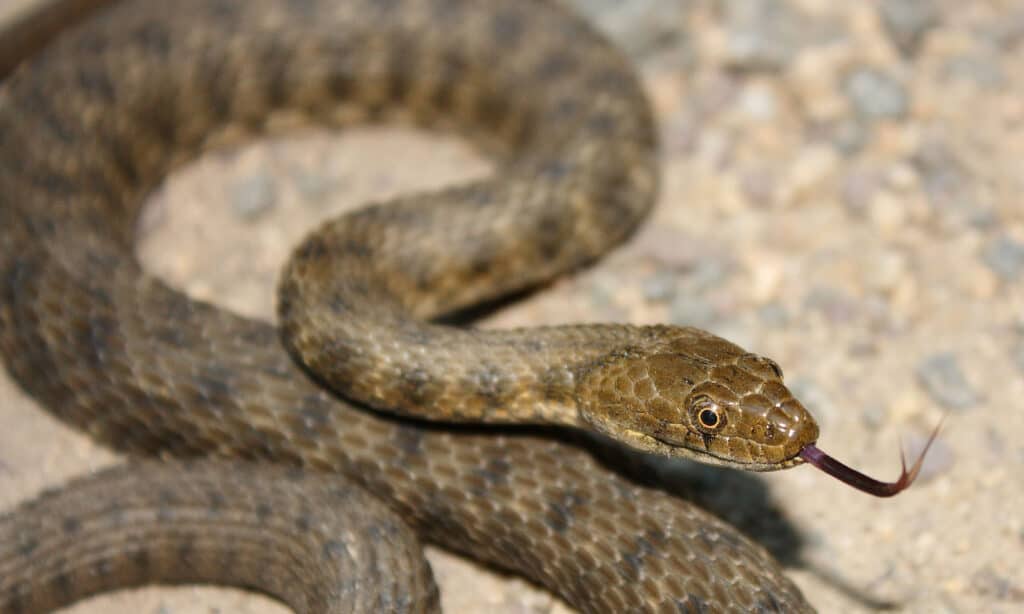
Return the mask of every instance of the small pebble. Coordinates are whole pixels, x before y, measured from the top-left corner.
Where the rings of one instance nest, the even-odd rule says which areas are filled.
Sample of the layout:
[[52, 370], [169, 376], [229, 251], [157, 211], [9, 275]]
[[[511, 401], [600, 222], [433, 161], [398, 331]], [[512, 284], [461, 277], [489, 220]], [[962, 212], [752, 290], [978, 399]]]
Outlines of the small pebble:
[[[872, 293], [862, 299], [862, 303], [865, 316], [871, 330], [883, 334], [898, 334], [906, 331], [910, 325], [905, 314], [908, 308], [897, 310], [902, 304], [907, 302], [914, 303], [913, 299], [902, 299], [898, 294], [901, 286], [897, 286], [888, 295], [898, 295], [892, 298], [886, 298], [876, 293]], [[900, 283], [913, 287], [913, 281], [901, 281]]]
[[852, 340], [847, 349], [848, 354], [852, 357], [857, 359], [861, 359], [877, 357], [880, 353], [879, 344], [868, 338], [860, 338]]
[[996, 601], [1007, 603], [1024, 602], [1024, 585], [1019, 581], [998, 573], [991, 566], [987, 566], [973, 575], [972, 582], [978, 594], [984, 595]]
[[870, 119], [899, 119], [905, 116], [908, 106], [908, 98], [904, 86], [890, 75], [873, 68], [864, 67], [855, 70], [848, 75], [844, 83], [844, 91], [858, 115]]
[[915, 171], [910, 165], [903, 163], [899, 163], [887, 167], [885, 175], [886, 185], [901, 193], [905, 193], [914, 188], [918, 184], [919, 179]]
[[720, 285], [731, 275], [734, 269], [732, 262], [724, 258], [710, 256], [698, 261], [695, 267], [685, 275], [683, 282], [688, 292], [701, 293]]
[[589, 292], [591, 304], [606, 316], [614, 317], [620, 313], [620, 297], [623, 291], [621, 279], [616, 276], [599, 270], [593, 276], [589, 285]]
[[844, 117], [829, 127], [830, 137], [832, 143], [839, 153], [845, 156], [851, 156], [861, 151], [870, 140], [871, 136], [870, 126], [860, 118]]
[[709, 303], [696, 296], [680, 293], [675, 296], [670, 305], [669, 312], [669, 323], [679, 326], [691, 326], [704, 329], [712, 328], [720, 319], [717, 310]]
[[745, 0], [741, 2], [724, 2], [725, 20], [727, 31], [727, 56], [729, 64], [736, 68], [748, 70], [778, 70], [786, 66], [801, 46], [800, 35], [805, 19], [788, 5], [780, 0]]
[[994, 229], [999, 225], [1000, 221], [998, 213], [992, 207], [979, 204], [975, 204], [969, 207], [965, 221], [975, 228], [981, 231], [986, 231]]
[[818, 194], [825, 192], [832, 179], [838, 171], [839, 161], [836, 153], [832, 148], [824, 145], [815, 145], [804, 148], [790, 166], [779, 187], [779, 201], [788, 204], [798, 204], [814, 198]]
[[1007, 445], [1007, 441], [1006, 434], [990, 424], [985, 430], [985, 449], [993, 456], [997, 458], [1001, 457], [1006, 453]]
[[964, 410], [975, 406], [980, 400], [980, 396], [967, 380], [960, 367], [957, 357], [951, 353], [940, 353], [928, 357], [919, 364], [916, 370], [919, 381], [931, 398], [946, 408], [953, 410]]
[[1015, 9], [998, 13], [994, 23], [981, 32], [986, 41], [1004, 50], [1011, 50], [1024, 40], [1024, 5]]
[[882, 189], [876, 192], [869, 203], [868, 210], [868, 218], [877, 231], [888, 237], [892, 237], [905, 232], [908, 219], [910, 213], [905, 199], [889, 190]]
[[698, 245], [698, 239], [693, 236], [687, 235], [679, 229], [667, 224], [652, 224], [641, 230], [636, 240], [639, 255], [652, 261], [655, 265], [663, 270], [672, 271], [686, 271], [697, 265], [695, 264], [705, 257], [703, 245]]
[[1024, 242], [1018, 241], [1008, 236], [1000, 236], [988, 244], [983, 251], [982, 258], [986, 265], [1002, 279], [1009, 282], [1021, 279], [1024, 275]]
[[862, 410], [861, 417], [865, 425], [872, 429], [877, 429], [884, 426], [890, 414], [885, 407], [880, 405], [874, 405]]
[[857, 304], [843, 291], [833, 287], [814, 285], [805, 296], [803, 303], [804, 309], [821, 313], [826, 318], [833, 324], [847, 323], [855, 319], [859, 310]]
[[948, 60], [944, 68], [945, 75], [952, 79], [969, 81], [980, 87], [996, 90], [1005, 84], [1006, 78], [999, 63], [999, 57], [986, 53], [975, 53], [953, 57]]
[[231, 200], [234, 211], [243, 219], [251, 220], [257, 218], [273, 209], [276, 205], [277, 199], [277, 193], [275, 185], [270, 176], [266, 174], [254, 174], [246, 177], [233, 184], [231, 188]]
[[849, 213], [856, 217], [863, 217], [868, 209], [874, 196], [882, 184], [882, 179], [877, 172], [866, 169], [856, 169], [843, 174], [840, 190], [841, 201]]
[[990, 215], [974, 196], [974, 181], [968, 169], [957, 157], [950, 146], [942, 140], [934, 139], [926, 139], [924, 143], [916, 150], [911, 161], [920, 176], [930, 206], [938, 213], [945, 217], [951, 215], [957, 221], [983, 220]]
[[898, 49], [905, 55], [913, 55], [918, 49], [926, 33], [937, 25], [939, 20], [939, 12], [933, 0], [883, 0], [878, 5], [879, 14], [889, 36]]
[[643, 281], [642, 288], [643, 296], [647, 301], [656, 302], [664, 302], [669, 300], [675, 295], [677, 286], [677, 274], [671, 271], [664, 270], [660, 270]]
[[960, 190], [968, 182], [969, 178], [963, 164], [952, 152], [947, 144], [943, 141], [935, 139], [927, 139], [915, 152], [912, 159], [912, 164], [923, 178], [926, 189], [936, 192], [947, 192]]
[[773, 202], [777, 189], [777, 178], [776, 173], [765, 168], [745, 168], [740, 171], [739, 183], [744, 195], [753, 206], [758, 207], [770, 206]]
[[769, 121], [775, 117], [781, 104], [776, 94], [772, 89], [761, 84], [753, 84], [747, 87], [743, 88], [737, 100], [737, 107], [743, 114], [752, 119], [760, 121]]
[[579, 11], [594, 21], [605, 32], [632, 55], [639, 58], [664, 49], [672, 47], [683, 38], [684, 31], [683, 26], [687, 10], [690, 4], [687, 0], [631, 0], [627, 3], [616, 0], [573, 0], [572, 4]]
[[760, 322], [766, 326], [774, 328], [782, 328], [789, 324], [790, 317], [784, 306], [776, 302], [772, 302], [764, 305], [758, 308], [757, 313]]
[[331, 181], [322, 173], [318, 172], [305, 172], [299, 171], [294, 174], [295, 182], [304, 200], [312, 204], [319, 205], [324, 204], [329, 193], [332, 187]]

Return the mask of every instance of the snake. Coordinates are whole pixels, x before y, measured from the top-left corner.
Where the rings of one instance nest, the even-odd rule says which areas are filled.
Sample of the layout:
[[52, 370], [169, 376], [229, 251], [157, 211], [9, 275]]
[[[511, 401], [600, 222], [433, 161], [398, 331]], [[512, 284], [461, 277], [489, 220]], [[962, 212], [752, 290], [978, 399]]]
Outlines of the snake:
[[[659, 180], [656, 124], [638, 76], [626, 58], [593, 27], [554, 0], [122, 0], [67, 28], [31, 58], [1, 58], [11, 72], [0, 85], [0, 352], [10, 376], [51, 414], [135, 460], [49, 491], [0, 517], [0, 613], [46, 612], [99, 592], [150, 583], [222, 583], [265, 592], [299, 612], [436, 612], [439, 595], [418, 545], [425, 541], [530, 579], [582, 612], [809, 612], [813, 608], [762, 547], [683, 497], [628, 479], [595, 452], [595, 440], [647, 453], [760, 472], [812, 464], [873, 495], [892, 496], [914, 481], [921, 459], [895, 483], [877, 482], [817, 449], [818, 425], [786, 387], [778, 364], [696, 327], [588, 324], [495, 330], [462, 325], [451, 315], [534, 288], [592, 263], [631, 236], [655, 203]], [[457, 133], [496, 161], [492, 176], [373, 204], [315, 228], [295, 249], [280, 275], [277, 324], [246, 318], [181, 293], [143, 270], [134, 253], [137, 218], [144, 199], [176, 167], [234, 138], [255, 138], [301, 122], [333, 130], [384, 120]]]

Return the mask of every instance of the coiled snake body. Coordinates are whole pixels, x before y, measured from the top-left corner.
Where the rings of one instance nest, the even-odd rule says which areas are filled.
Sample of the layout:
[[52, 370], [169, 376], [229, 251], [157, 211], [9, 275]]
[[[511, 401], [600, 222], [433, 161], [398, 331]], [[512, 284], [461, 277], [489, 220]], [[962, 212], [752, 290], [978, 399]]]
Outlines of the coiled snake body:
[[[557, 433], [469, 427], [443, 428], [427, 422], [541, 423], [593, 428], [642, 450], [761, 470], [792, 466], [818, 433], [813, 421], [787, 391], [775, 364], [695, 328], [588, 326], [486, 332], [429, 323], [430, 318], [533, 285], [589, 262], [628, 236], [650, 208], [657, 187], [653, 121], [636, 77], [621, 56], [597, 34], [555, 4], [538, 0], [183, 0], [172, 4], [129, 0], [103, 12], [21, 67], [0, 87], [0, 351], [18, 383], [56, 415], [116, 449], [137, 454], [272, 461], [304, 471], [202, 463], [196, 466], [138, 464], [96, 476], [24, 506], [0, 521], [0, 612], [43, 611], [112, 587], [154, 582], [218, 582], [258, 588], [279, 597], [298, 611], [421, 611], [438, 606], [428, 569], [415, 553], [371, 550], [392, 541], [408, 544], [407, 529], [361, 489], [383, 502], [426, 540], [527, 576], [584, 611], [808, 611], [804, 598], [762, 549], [713, 517], [681, 499], [627, 482]], [[500, 164], [495, 178], [366, 208], [318, 230], [297, 249], [283, 276], [279, 311], [282, 331], [190, 299], [143, 272], [132, 255], [135, 217], [141, 200], [175, 165], [201, 151], [226, 130], [262, 131], [283, 109], [333, 127], [400, 114], [420, 124], [450, 126], [494, 153]]]

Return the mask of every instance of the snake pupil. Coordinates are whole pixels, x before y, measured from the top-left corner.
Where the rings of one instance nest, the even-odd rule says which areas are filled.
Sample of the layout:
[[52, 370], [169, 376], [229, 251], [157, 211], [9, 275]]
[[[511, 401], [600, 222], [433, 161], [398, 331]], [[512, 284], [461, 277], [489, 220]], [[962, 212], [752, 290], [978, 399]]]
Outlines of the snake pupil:
[[700, 412], [698, 417], [701, 425], [707, 428], [715, 428], [719, 422], [719, 417], [717, 412], [711, 409], [705, 409]]

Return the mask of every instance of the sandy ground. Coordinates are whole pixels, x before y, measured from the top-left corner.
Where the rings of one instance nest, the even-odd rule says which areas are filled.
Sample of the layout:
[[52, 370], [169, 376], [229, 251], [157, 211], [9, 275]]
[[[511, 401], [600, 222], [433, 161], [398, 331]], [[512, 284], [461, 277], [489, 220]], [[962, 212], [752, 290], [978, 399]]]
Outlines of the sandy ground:
[[[665, 186], [655, 215], [634, 241], [592, 268], [496, 315], [486, 325], [500, 326], [585, 321], [671, 322], [700, 325], [779, 361], [789, 382], [820, 420], [822, 448], [873, 475], [896, 476], [899, 441], [913, 454], [943, 414], [947, 420], [917, 486], [893, 500], [872, 499], [807, 468], [754, 477], [711, 472], [703, 499], [783, 557], [808, 599], [823, 612], [871, 611], [873, 603], [890, 602], [904, 612], [1015, 612], [1024, 609], [1024, 151], [1024, 2], [829, 2], [825, 0], [726, 2], [668, 0], [575, 0], [633, 54], [644, 74], [662, 126]], [[207, 156], [173, 176], [154, 198], [140, 227], [140, 254], [150, 268], [195, 296], [214, 300], [242, 313], [271, 317], [276, 273], [290, 245], [320, 219], [373, 198], [486, 174], [488, 164], [455, 140], [396, 129], [374, 129], [339, 135], [311, 133]], [[8, 508], [44, 488], [118, 460], [51, 418], [0, 373], [0, 508]], [[567, 612], [568, 607], [521, 581], [498, 576], [434, 549], [429, 553], [449, 612]], [[216, 588], [134, 590], [83, 602], [73, 612], [276, 612], [284, 609], [266, 599]], [[6, 0], [0, 18], [25, 0]]]

